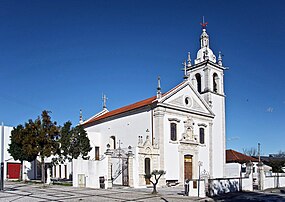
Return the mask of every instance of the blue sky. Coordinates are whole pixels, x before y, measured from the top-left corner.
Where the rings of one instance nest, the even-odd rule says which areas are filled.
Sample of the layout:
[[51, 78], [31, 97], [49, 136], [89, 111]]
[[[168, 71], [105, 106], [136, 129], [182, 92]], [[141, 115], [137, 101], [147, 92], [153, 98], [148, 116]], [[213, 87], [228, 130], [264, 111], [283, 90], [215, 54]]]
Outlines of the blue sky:
[[284, 80], [285, 70], [285, 39], [285, 3], [281, 1], [206, 1], [154, 1], [150, 0], [138, 1], [82, 1], [76, 0], [26, 1], [0, 0], [0, 84], [1, 88], [0, 99], [0, 119], [6, 125], [15, 126], [39, 115], [43, 109], [52, 111], [52, 118], [61, 125], [69, 119], [75, 124], [78, 122], [79, 110], [82, 109], [84, 118], [88, 118], [102, 109], [102, 92], [108, 96], [107, 108], [111, 110], [152, 96], [156, 93], [157, 75], [161, 77], [162, 91], [167, 91], [182, 81], [183, 73], [181, 64], [190, 50], [193, 60], [199, 47], [200, 24], [203, 15], [208, 23], [207, 31], [210, 36], [210, 46], [216, 55], [221, 50], [224, 55], [224, 65], [230, 68], [225, 73], [227, 137], [227, 147], [240, 151], [244, 148], [257, 147], [257, 142], [261, 143], [262, 154], [276, 153], [280, 150], [285, 150], [285, 84]]

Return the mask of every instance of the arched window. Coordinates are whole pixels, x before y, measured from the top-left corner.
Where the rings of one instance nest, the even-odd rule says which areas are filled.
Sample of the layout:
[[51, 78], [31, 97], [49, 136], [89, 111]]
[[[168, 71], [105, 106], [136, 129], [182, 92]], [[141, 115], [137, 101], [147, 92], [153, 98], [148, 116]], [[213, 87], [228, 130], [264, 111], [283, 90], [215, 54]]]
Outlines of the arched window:
[[215, 72], [213, 75], [213, 92], [218, 93], [219, 89], [218, 82], [219, 79], [217, 74]]
[[170, 130], [171, 134], [170, 138], [172, 141], [176, 141], [177, 139], [177, 124], [175, 123], [170, 123]]
[[195, 76], [197, 84], [197, 90], [200, 94], [202, 92], [201, 89], [202, 89], [201, 86], [201, 76], [198, 72], [196, 75], [195, 73]]
[[199, 128], [199, 134], [200, 144], [204, 144], [205, 142], [205, 137], [204, 128]]
[[116, 141], [115, 136], [111, 136], [110, 139], [110, 148], [112, 149], [116, 149]]
[[[150, 168], [151, 170], [150, 165], [150, 158], [145, 158], [145, 162], [144, 160], [145, 166], [145, 174], [148, 175], [151, 173]], [[150, 184], [150, 180], [146, 178], [146, 184]]]

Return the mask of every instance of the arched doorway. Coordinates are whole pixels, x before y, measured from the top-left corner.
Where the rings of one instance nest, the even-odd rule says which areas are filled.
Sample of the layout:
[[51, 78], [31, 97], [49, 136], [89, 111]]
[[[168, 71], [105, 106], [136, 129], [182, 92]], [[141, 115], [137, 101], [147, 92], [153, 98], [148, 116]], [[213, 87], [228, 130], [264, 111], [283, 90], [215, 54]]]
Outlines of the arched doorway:
[[184, 180], [188, 180], [186, 179], [191, 180], [192, 178], [192, 155], [184, 155]]
[[[145, 167], [145, 174], [148, 175], [151, 173], [150, 168], [150, 158], [145, 158], [145, 163], [144, 161]], [[150, 180], [148, 179], [146, 179], [146, 184], [150, 184]]]

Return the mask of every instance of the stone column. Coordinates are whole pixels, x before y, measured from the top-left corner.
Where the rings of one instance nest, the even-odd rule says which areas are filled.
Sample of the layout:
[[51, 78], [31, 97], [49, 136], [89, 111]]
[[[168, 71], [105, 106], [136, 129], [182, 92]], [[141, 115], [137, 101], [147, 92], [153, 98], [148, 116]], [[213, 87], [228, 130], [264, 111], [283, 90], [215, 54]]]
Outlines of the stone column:
[[112, 186], [112, 163], [111, 159], [112, 151], [111, 153], [110, 149], [107, 149], [105, 153], [107, 160], [108, 167], [107, 178], [107, 183], [105, 183], [106, 187], [107, 188], [111, 188]]

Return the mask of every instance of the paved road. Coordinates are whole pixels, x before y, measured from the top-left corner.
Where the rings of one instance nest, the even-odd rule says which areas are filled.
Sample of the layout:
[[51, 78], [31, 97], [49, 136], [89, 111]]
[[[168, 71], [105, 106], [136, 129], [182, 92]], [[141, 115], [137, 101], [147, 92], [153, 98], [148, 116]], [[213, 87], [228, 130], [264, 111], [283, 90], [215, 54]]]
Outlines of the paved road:
[[223, 201], [246, 202], [261, 201], [268, 202], [266, 201], [285, 202], [285, 187], [284, 189], [284, 193], [280, 192], [280, 189], [274, 189], [263, 192], [254, 192], [232, 193], [212, 198], [207, 198], [187, 197], [180, 194], [183, 189], [183, 186], [173, 187], [158, 188], [159, 194], [155, 196], [151, 194], [152, 189], [137, 189], [127, 188], [101, 189], [79, 188], [53, 185], [51, 186], [44, 186], [40, 184], [28, 184], [13, 182], [6, 182], [4, 191], [0, 193], [0, 201], [30, 202], [58, 201], [56, 202], [65, 201], [106, 201], [111, 202], [115, 201], [124, 202], [129, 202], [133, 201], [140, 202], [152, 202], [156, 201], [160, 202], [170, 201], [168, 202], [205, 201]]
[[157, 189], [160, 193], [156, 195], [151, 194], [152, 189], [134, 189], [130, 188], [122, 189], [114, 188], [116, 189], [98, 189], [82, 188], [78, 188], [67, 186], [58, 186], [54, 185], [45, 187], [39, 184], [29, 184], [10, 182], [5, 183], [5, 190], [2, 192], [0, 192], [0, 201], [30, 202], [39, 201], [102, 201], [106, 201], [110, 202], [115, 201], [126, 202], [135, 201], [144, 202], [148, 201], [152, 202], [157, 201], [167, 201], [171, 202], [180, 201], [199, 201], [200, 199], [193, 197], [187, 197], [178, 194], [184, 187], [165, 188]]

